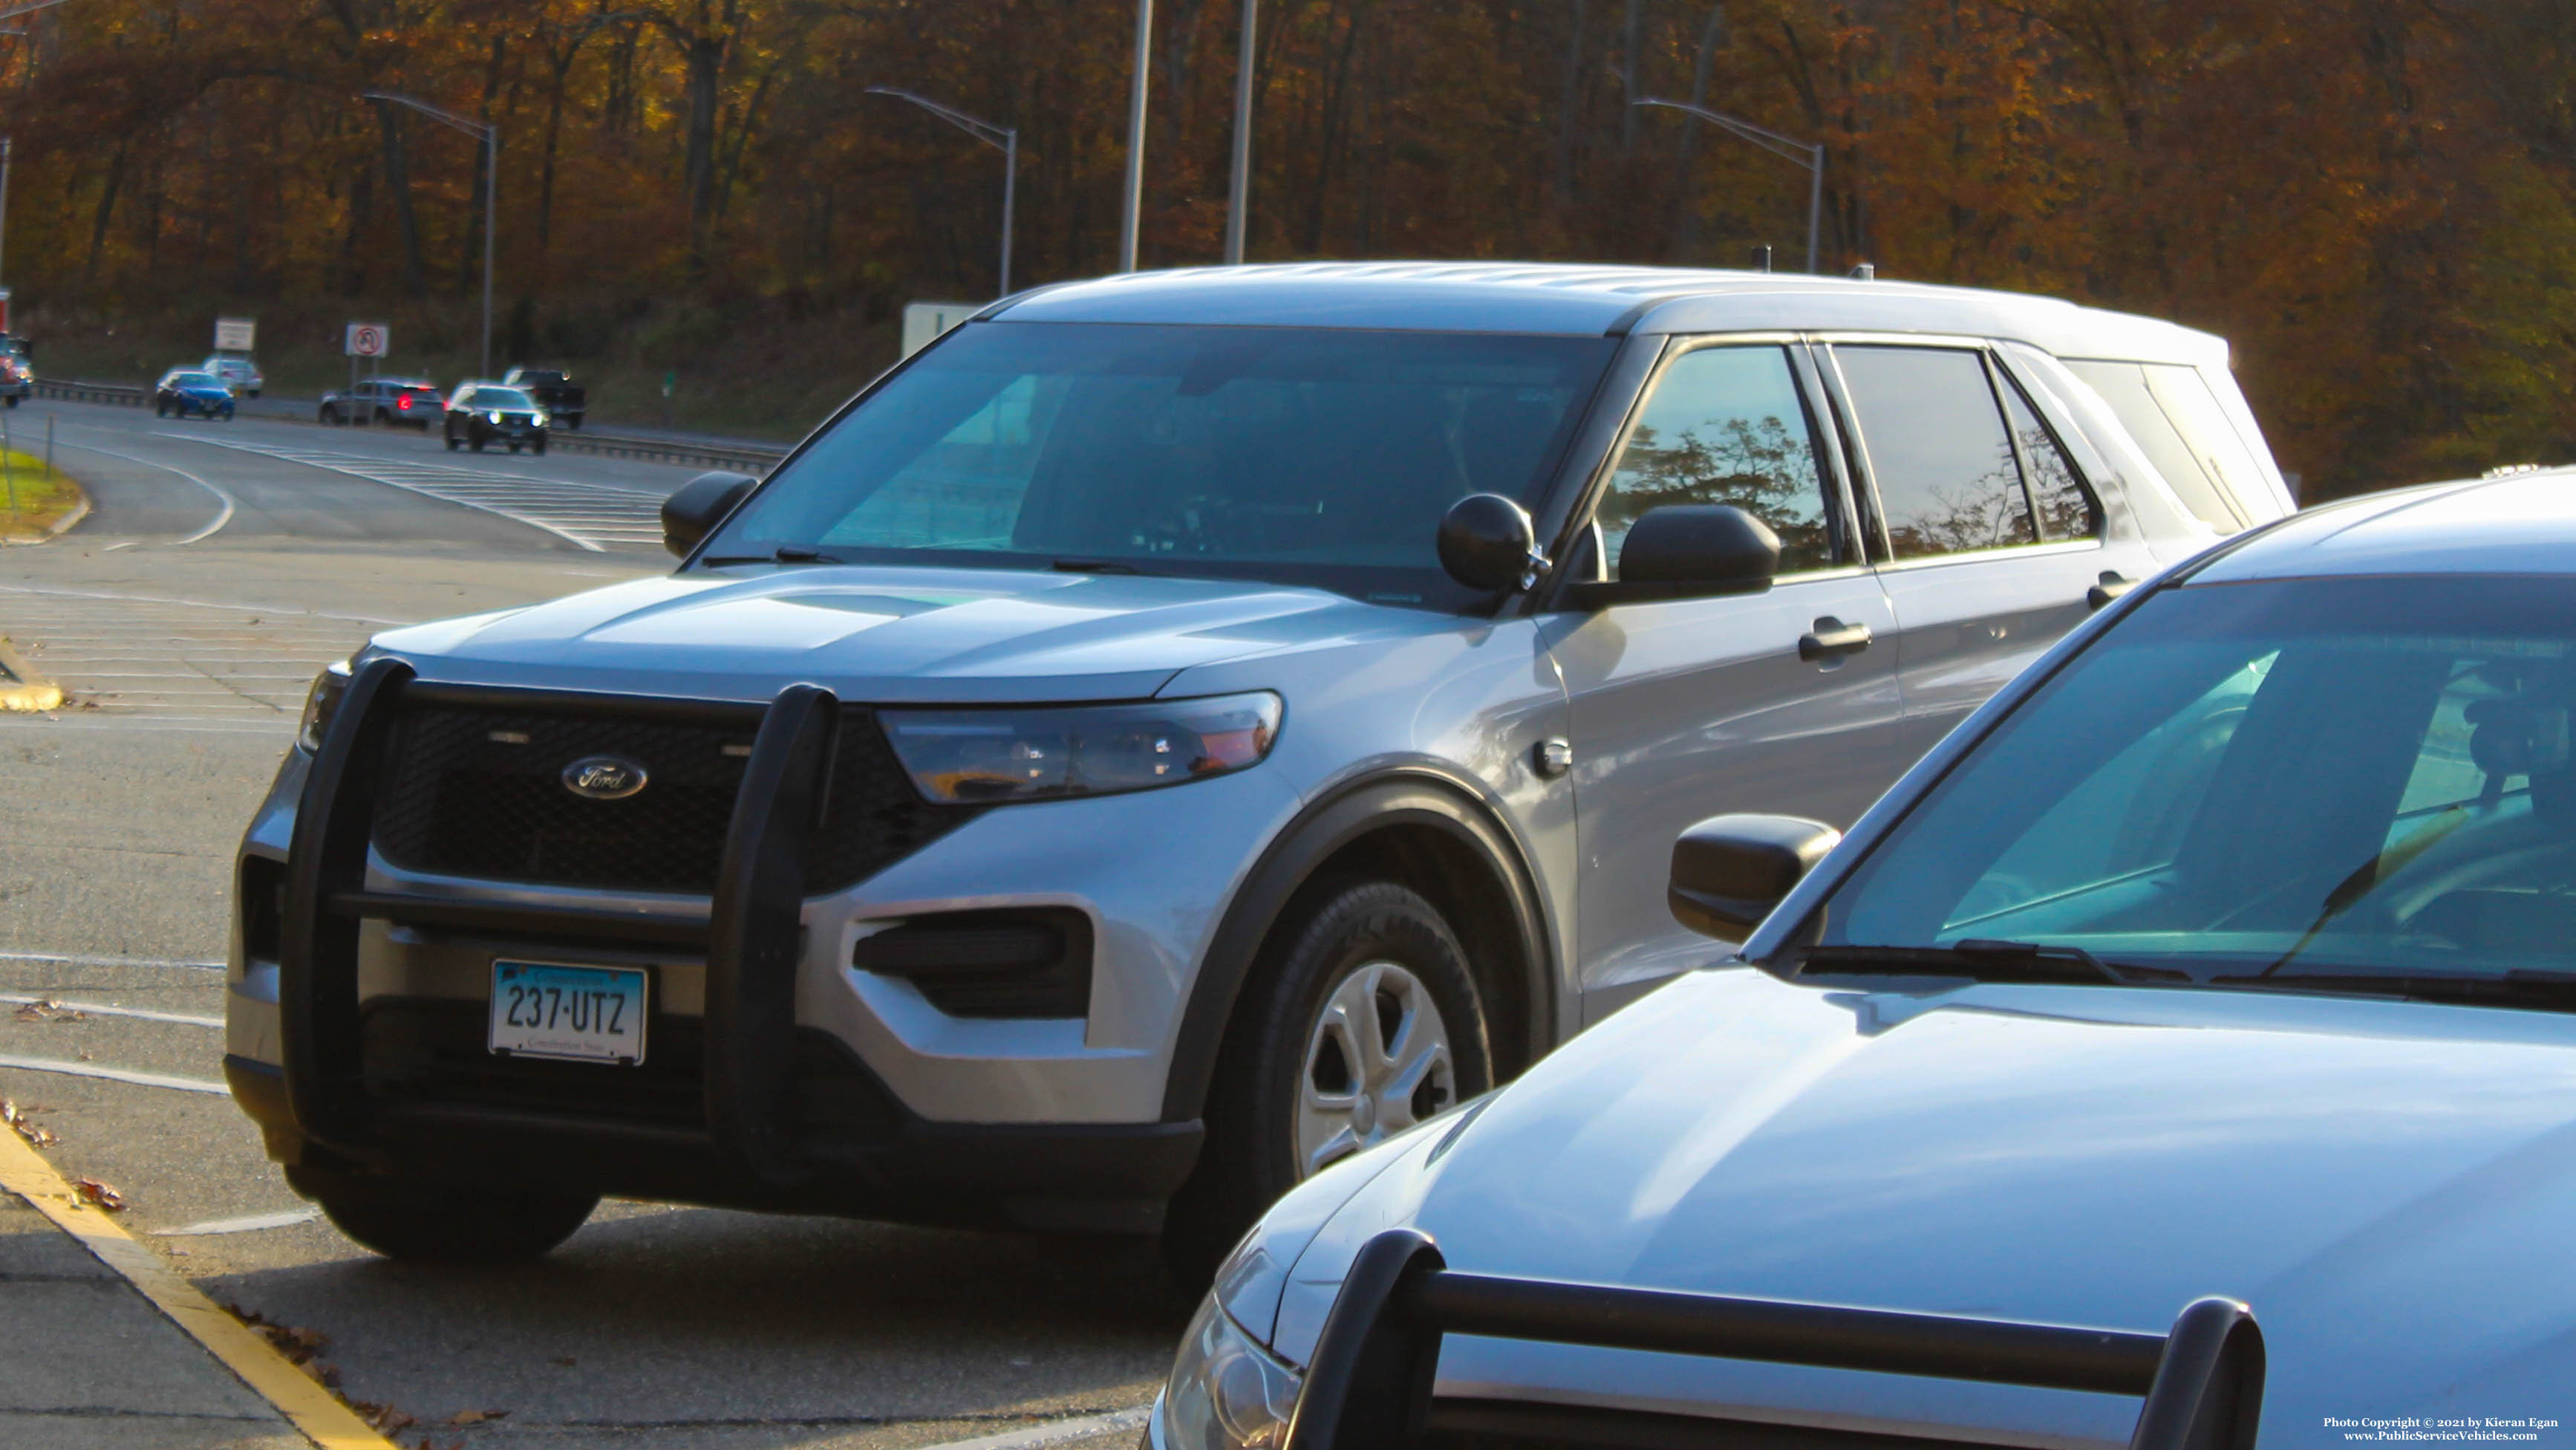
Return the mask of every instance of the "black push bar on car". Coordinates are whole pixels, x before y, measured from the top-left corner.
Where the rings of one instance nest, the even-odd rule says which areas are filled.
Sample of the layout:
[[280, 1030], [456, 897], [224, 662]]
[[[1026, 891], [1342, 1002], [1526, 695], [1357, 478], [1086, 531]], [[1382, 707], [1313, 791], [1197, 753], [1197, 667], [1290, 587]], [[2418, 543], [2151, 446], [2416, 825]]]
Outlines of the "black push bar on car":
[[2253, 1450], [2266, 1361], [2260, 1330], [2245, 1303], [2213, 1296], [2189, 1303], [2165, 1335], [1479, 1275], [1449, 1271], [1431, 1238], [1413, 1229], [1384, 1230], [1363, 1246], [1325, 1322], [1291, 1418], [1282, 1450], [1411, 1450], [1426, 1432], [1441, 1341], [1448, 1333], [2142, 1396], [2130, 1450]]
[[[793, 1187], [806, 1173], [792, 1142], [791, 1063], [805, 855], [828, 799], [839, 708], [831, 692], [810, 684], [790, 685], [769, 703], [638, 701], [622, 696], [498, 690], [417, 681], [407, 662], [381, 656], [355, 671], [308, 770], [290, 842], [280, 947], [279, 999], [284, 1086], [296, 1129], [323, 1146], [363, 1153], [371, 1126], [361, 1069], [358, 970], [361, 921], [373, 918], [431, 926], [565, 935], [704, 949], [708, 960], [704, 1033], [706, 1143], [760, 1182]], [[530, 906], [366, 889], [369, 848], [389, 738], [404, 702], [636, 714], [757, 728], [724, 840], [711, 907], [704, 917]]]

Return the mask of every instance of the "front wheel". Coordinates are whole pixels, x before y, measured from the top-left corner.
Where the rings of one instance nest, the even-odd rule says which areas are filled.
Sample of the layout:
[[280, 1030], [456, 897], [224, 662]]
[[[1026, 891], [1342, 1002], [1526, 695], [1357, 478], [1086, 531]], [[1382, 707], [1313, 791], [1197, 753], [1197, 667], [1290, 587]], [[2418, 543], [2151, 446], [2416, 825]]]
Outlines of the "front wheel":
[[315, 1201], [339, 1231], [369, 1249], [398, 1260], [458, 1264], [499, 1264], [534, 1260], [558, 1246], [579, 1229], [598, 1204], [598, 1196], [400, 1176], [347, 1174], [294, 1168], [287, 1170], [291, 1186]]
[[156, 398], [155, 405], [156, 418], [167, 418], [169, 414], [169, 406], [166, 400]]
[[530, 444], [530, 450], [532, 454], [542, 456], [547, 452], [547, 440], [541, 436], [532, 440]]
[[444, 441], [448, 451], [456, 451], [461, 447], [459, 438], [451, 432], [445, 435]]
[[1196, 1170], [1171, 1203], [1165, 1239], [1166, 1257], [1176, 1274], [1197, 1283], [1269, 1203], [1304, 1178], [1493, 1086], [1487, 1007], [1457, 936], [1435, 906], [1410, 888], [1387, 881], [1330, 883], [1310, 890], [1284, 915], [1236, 1006], [1205, 1107], [1206, 1145]]

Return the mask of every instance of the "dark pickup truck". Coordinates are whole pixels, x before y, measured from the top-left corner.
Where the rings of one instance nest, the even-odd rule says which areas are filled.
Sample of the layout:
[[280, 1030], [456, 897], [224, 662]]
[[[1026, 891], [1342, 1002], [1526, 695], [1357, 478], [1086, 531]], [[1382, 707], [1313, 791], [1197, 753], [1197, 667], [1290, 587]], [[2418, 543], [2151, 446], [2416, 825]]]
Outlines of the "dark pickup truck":
[[501, 380], [504, 385], [523, 389], [543, 407], [556, 426], [576, 430], [581, 427], [586, 409], [586, 391], [561, 370], [514, 366]]

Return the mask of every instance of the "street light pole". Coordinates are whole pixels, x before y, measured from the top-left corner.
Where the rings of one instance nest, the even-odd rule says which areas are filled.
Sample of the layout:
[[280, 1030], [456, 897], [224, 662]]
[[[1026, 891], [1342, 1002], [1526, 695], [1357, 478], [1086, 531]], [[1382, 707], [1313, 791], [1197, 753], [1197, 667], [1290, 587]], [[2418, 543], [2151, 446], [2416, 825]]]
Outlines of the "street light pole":
[[1691, 114], [1767, 151], [1807, 167], [1811, 172], [1808, 217], [1807, 272], [1814, 275], [1818, 271], [1822, 189], [1826, 158], [1825, 145], [1800, 141], [1744, 120], [1689, 103], [1657, 98], [1640, 98], [1631, 105], [1665, 107]]
[[364, 93], [361, 98], [396, 103], [421, 113], [480, 140], [486, 148], [486, 172], [484, 233], [484, 277], [482, 311], [480, 376], [490, 377], [495, 259], [498, 126], [478, 122], [412, 97], [390, 92], [372, 91]]
[[1258, 0], [1242, 0], [1231, 172], [1224, 256], [1227, 265], [1241, 265], [1244, 259], [1250, 177], [1255, 47]]
[[867, 93], [902, 99], [926, 110], [1005, 154], [1005, 180], [1002, 202], [999, 296], [1008, 296], [1011, 290], [1011, 281], [1016, 171], [1017, 128], [1001, 127], [902, 89], [880, 86], [867, 87]]
[[1118, 270], [1129, 273], [1137, 269], [1141, 214], [1142, 172], [1150, 65], [1152, 0], [1137, 0], [1137, 22]]

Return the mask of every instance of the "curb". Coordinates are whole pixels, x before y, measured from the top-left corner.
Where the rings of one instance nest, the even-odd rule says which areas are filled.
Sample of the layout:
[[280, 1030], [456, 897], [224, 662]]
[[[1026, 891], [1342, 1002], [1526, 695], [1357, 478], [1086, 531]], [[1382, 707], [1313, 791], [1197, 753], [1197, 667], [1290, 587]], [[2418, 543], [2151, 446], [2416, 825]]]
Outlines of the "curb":
[[60, 709], [64, 700], [64, 692], [56, 684], [36, 674], [5, 636], [0, 636], [0, 711], [40, 713]]
[[298, 1432], [322, 1450], [401, 1450], [256, 1332], [216, 1304], [104, 1211], [83, 1200], [44, 1157], [14, 1133], [0, 1128], [0, 1187], [22, 1198], [87, 1249], [278, 1412]]

